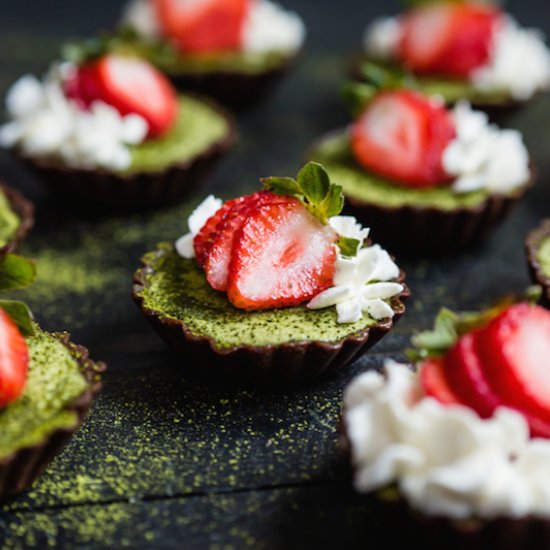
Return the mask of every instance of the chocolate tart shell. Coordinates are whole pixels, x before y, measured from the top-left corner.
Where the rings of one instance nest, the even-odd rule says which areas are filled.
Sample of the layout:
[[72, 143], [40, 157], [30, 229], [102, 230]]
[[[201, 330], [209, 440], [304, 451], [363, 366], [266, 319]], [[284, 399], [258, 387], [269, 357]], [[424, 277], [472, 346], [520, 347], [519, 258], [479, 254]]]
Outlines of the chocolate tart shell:
[[[431, 206], [407, 205], [392, 207], [362, 201], [346, 194], [345, 211], [353, 215], [365, 225], [371, 228], [372, 241], [379, 243], [391, 251], [399, 251], [402, 255], [429, 257], [448, 255], [466, 248], [483, 239], [504, 219], [515, 203], [517, 203], [535, 183], [537, 174], [534, 164], [530, 162], [530, 179], [508, 195], [493, 194], [478, 205], [447, 210]], [[341, 131], [337, 130], [326, 134], [314, 142], [308, 150], [307, 158], [311, 159], [320, 143]]]
[[244, 110], [257, 104], [269, 94], [295, 63], [299, 53], [282, 60], [280, 65], [259, 73], [252, 73], [224, 70], [208, 72], [168, 73], [168, 77], [179, 90], [186, 91], [190, 90], [215, 99], [227, 107], [237, 110]]
[[91, 407], [93, 400], [101, 388], [100, 374], [106, 370], [106, 364], [102, 362], [95, 362], [90, 359], [88, 350], [84, 347], [70, 342], [68, 333], [55, 333], [54, 335], [61, 343], [67, 347], [73, 357], [78, 361], [80, 368], [88, 383], [88, 388], [72, 403], [67, 405], [65, 410], [75, 412], [78, 417], [76, 424], [70, 428], [56, 430], [48, 436], [41, 443], [21, 449], [6, 457], [0, 459], [0, 502], [6, 501], [28, 488], [43, 472], [58, 453], [78, 430], [83, 423]]
[[525, 242], [525, 247], [530, 274], [533, 281], [541, 286], [543, 291], [540, 301], [541, 305], [550, 309], [550, 278], [544, 272], [537, 258], [538, 251], [542, 243], [546, 238], [550, 238], [550, 218], [542, 222], [539, 227], [529, 233]]
[[[509, 518], [503, 517], [486, 520], [481, 519], [457, 520], [442, 516], [428, 516], [411, 508], [403, 497], [399, 495], [397, 487], [393, 487], [391, 499], [387, 497], [383, 491], [363, 495], [365, 499], [371, 498], [376, 509], [377, 523], [366, 526], [364, 535], [367, 541], [380, 540], [386, 546], [391, 543], [404, 544], [408, 547], [412, 544], [421, 544], [425, 549], [476, 550], [494, 549], [505, 550], [522, 550], [526, 549], [541, 550], [550, 548], [550, 520], [539, 517], [527, 516], [523, 518]], [[346, 460], [351, 462], [351, 454], [350, 443], [345, 430], [343, 418], [346, 412], [344, 410], [338, 427], [338, 438], [339, 446]], [[394, 528], [399, 524], [399, 529]]]
[[20, 224], [11, 240], [7, 244], [0, 248], [0, 260], [8, 253], [16, 251], [19, 246], [25, 238], [28, 233], [32, 228], [34, 224], [34, 205], [29, 201], [18, 191], [8, 186], [0, 181], [0, 190], [7, 198], [11, 208], [17, 215], [20, 220]]
[[[299, 341], [276, 345], [253, 346], [247, 345], [225, 349], [218, 349], [215, 341], [207, 336], [198, 336], [191, 333], [183, 322], [165, 317], [161, 312], [147, 308], [139, 294], [148, 285], [146, 277], [155, 271], [142, 258], [142, 265], [134, 275], [132, 298], [155, 330], [168, 346], [184, 359], [182, 365], [190, 375], [209, 382], [213, 380], [238, 386], [264, 387], [297, 385], [309, 382], [321, 377], [328, 376], [347, 365], [369, 349], [388, 333], [405, 311], [404, 301], [410, 296], [410, 291], [406, 286], [402, 293], [393, 299], [392, 306], [395, 312], [395, 318], [380, 322], [355, 334], [343, 338], [335, 343], [316, 341]], [[401, 272], [399, 282], [404, 283], [405, 273]], [[165, 252], [160, 248], [156, 253], [160, 255]]]
[[227, 120], [229, 127], [227, 134], [204, 151], [192, 159], [155, 172], [140, 172], [127, 175], [100, 169], [89, 169], [69, 167], [60, 163], [18, 155], [20, 159], [59, 199], [85, 208], [89, 205], [102, 206], [111, 209], [133, 210], [172, 204], [179, 201], [200, 187], [213, 170], [219, 160], [226, 154], [236, 141], [236, 127], [233, 117], [223, 109], [207, 99], [199, 98]]

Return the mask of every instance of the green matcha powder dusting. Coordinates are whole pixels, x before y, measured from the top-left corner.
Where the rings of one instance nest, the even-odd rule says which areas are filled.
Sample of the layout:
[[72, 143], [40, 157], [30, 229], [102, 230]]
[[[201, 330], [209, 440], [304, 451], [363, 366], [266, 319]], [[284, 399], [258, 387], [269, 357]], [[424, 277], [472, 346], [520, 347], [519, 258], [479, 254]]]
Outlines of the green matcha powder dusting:
[[30, 357], [28, 379], [22, 396], [13, 403], [0, 411], [0, 459], [21, 448], [39, 443], [56, 429], [73, 427], [77, 419], [76, 413], [65, 411], [64, 407], [79, 397], [86, 389], [87, 383], [80, 371], [79, 364], [72, 356], [69, 351], [58, 339], [47, 333], [37, 331], [36, 335], [27, 339]]
[[203, 273], [197, 265], [195, 260], [186, 260], [178, 256], [169, 245], [162, 245], [166, 247], [158, 257], [155, 252], [148, 254], [145, 261], [153, 267], [154, 273], [148, 276], [147, 286], [140, 294], [144, 301], [144, 306], [159, 313], [164, 317], [183, 321], [187, 327], [194, 335], [211, 337], [215, 341], [218, 348], [224, 349], [245, 345], [277, 345], [289, 342], [310, 341], [314, 340], [334, 343], [377, 323], [367, 315], [359, 322], [350, 324], [338, 324], [335, 307], [312, 311], [303, 306], [299, 307], [250, 312], [234, 308], [228, 301], [224, 293], [214, 291], [208, 284]]

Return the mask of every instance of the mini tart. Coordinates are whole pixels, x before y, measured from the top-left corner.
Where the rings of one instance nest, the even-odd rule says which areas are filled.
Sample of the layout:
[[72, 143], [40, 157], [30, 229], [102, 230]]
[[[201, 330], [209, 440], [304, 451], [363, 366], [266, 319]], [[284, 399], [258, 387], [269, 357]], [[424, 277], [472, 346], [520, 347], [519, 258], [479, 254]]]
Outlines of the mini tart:
[[242, 109], [257, 103], [266, 96], [295, 63], [299, 53], [290, 53], [268, 52], [262, 53], [240, 52], [220, 52], [213, 54], [180, 55], [167, 57], [149, 57], [149, 60], [167, 75], [179, 90], [191, 90], [210, 97], [231, 108]]
[[25, 164], [31, 168], [57, 196], [85, 205], [91, 202], [109, 207], [127, 209], [170, 204], [181, 199], [198, 188], [214, 168], [217, 161], [227, 153], [236, 140], [234, 121], [228, 113], [210, 101], [191, 95], [182, 95], [179, 100], [181, 112], [173, 128], [162, 138], [150, 140], [133, 148], [132, 154], [133, 160], [129, 169], [119, 172], [97, 169], [76, 168], [55, 160], [40, 159], [19, 155]]
[[541, 304], [550, 309], [550, 220], [547, 219], [542, 222], [539, 227], [529, 233], [525, 244], [528, 263], [531, 276], [534, 282], [542, 286], [543, 290], [541, 298]]
[[[396, 317], [378, 322], [366, 316], [356, 324], [337, 324], [335, 308], [308, 310], [305, 306], [252, 312], [234, 308], [223, 294], [212, 289], [195, 261], [179, 257], [171, 244], [163, 243], [142, 258], [142, 266], [134, 275], [133, 299], [158, 333], [168, 345], [187, 359], [185, 366], [202, 377], [234, 382], [240, 385], [259, 386], [303, 383], [334, 372], [348, 364], [371, 347], [388, 332], [405, 311], [404, 302], [409, 295], [407, 287], [390, 302]], [[404, 273], [400, 274], [399, 282], [404, 281]]]
[[[387, 545], [388, 527], [399, 542], [428, 544], [427, 548], [448, 548], [449, 550], [469, 548], [505, 548], [509, 550], [520, 550], [526, 548], [537, 550], [547, 549], [550, 544], [550, 525], [547, 519], [528, 516], [520, 518], [511, 518], [499, 517], [491, 520], [479, 519], [457, 520], [442, 516], [428, 516], [413, 509], [400, 494], [397, 487], [393, 486], [374, 493], [378, 534], [383, 537]], [[344, 408], [338, 429], [338, 441], [341, 452], [347, 461], [351, 460], [350, 443], [344, 428], [343, 418], [346, 412]], [[400, 526], [400, 532], [395, 534], [395, 524]]]
[[450, 187], [442, 186], [426, 190], [419, 190], [398, 185], [366, 171], [354, 160], [346, 130], [337, 130], [322, 137], [314, 143], [308, 154], [308, 158], [322, 163], [333, 179], [343, 187], [346, 198], [346, 210], [371, 227], [373, 240], [391, 249], [415, 255], [440, 255], [462, 249], [482, 239], [502, 221], [512, 206], [523, 197], [527, 190], [534, 184], [535, 174], [531, 166], [531, 180], [506, 195], [492, 194], [484, 190], [461, 194], [454, 193]]
[[[428, 96], [440, 96], [448, 106], [453, 106], [464, 100], [469, 102], [474, 109], [483, 111], [489, 114], [492, 119], [496, 119], [500, 116], [510, 114], [526, 105], [540, 96], [543, 92], [537, 92], [530, 98], [522, 101], [514, 98], [508, 91], [497, 89], [484, 91], [477, 88], [468, 81], [441, 76], [431, 75], [420, 75], [414, 74], [415, 87], [422, 94]], [[350, 72], [351, 78], [357, 81], [363, 81], [360, 68], [362, 64], [371, 62], [391, 72], [402, 72], [398, 65], [366, 57], [356, 61]]]
[[[4, 501], [26, 489], [43, 472], [54, 457], [77, 431], [83, 422], [100, 387], [100, 374], [107, 368], [103, 362], [96, 363], [89, 358], [87, 349], [70, 342], [68, 333], [48, 333], [38, 330], [35, 336], [27, 338], [31, 359], [29, 367], [29, 379], [22, 396], [16, 401], [0, 411], [0, 426], [3, 436], [0, 446], [0, 501]], [[52, 402], [51, 398], [43, 396], [45, 391], [63, 392], [60, 402]], [[48, 361], [58, 361], [56, 373], [62, 377], [56, 383], [51, 371], [54, 364]], [[36, 402], [38, 394], [48, 402]], [[45, 410], [48, 418], [38, 418]], [[25, 425], [18, 429], [16, 420]]]
[[6, 254], [15, 251], [24, 239], [34, 224], [34, 207], [32, 203], [23, 197], [20, 192], [0, 182], [0, 259]]

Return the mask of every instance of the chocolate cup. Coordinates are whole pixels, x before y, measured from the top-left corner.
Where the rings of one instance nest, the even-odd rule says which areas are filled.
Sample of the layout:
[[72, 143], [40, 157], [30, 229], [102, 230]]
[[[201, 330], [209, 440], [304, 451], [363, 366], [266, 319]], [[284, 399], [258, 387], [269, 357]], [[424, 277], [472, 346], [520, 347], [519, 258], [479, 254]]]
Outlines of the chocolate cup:
[[550, 238], [550, 218], [542, 222], [537, 228], [529, 233], [525, 242], [525, 247], [530, 275], [535, 284], [539, 284], [543, 290], [540, 300], [541, 305], [550, 309], [550, 278], [544, 272], [537, 258], [538, 251], [542, 243], [546, 238]]
[[259, 73], [249, 73], [225, 70], [208, 72], [168, 73], [168, 76], [177, 88], [183, 91], [191, 90], [200, 94], [213, 98], [231, 109], [242, 110], [257, 104], [269, 94], [295, 63], [299, 53], [285, 58], [280, 65]]
[[101, 389], [100, 375], [106, 370], [106, 364], [102, 362], [95, 362], [90, 359], [88, 349], [70, 342], [68, 333], [57, 333], [53, 335], [70, 351], [73, 358], [78, 361], [80, 368], [88, 383], [88, 387], [76, 400], [65, 407], [66, 411], [75, 412], [78, 420], [72, 428], [57, 429], [38, 444], [20, 449], [5, 457], [0, 459], [0, 502], [10, 499], [26, 489], [42, 474], [49, 464], [77, 431], [83, 423], [95, 397]]
[[[148, 286], [147, 277], [154, 272], [153, 268], [142, 259], [142, 266], [134, 275], [132, 298], [155, 330], [168, 346], [185, 359], [182, 364], [190, 375], [208, 383], [228, 383], [235, 386], [256, 387], [270, 387], [300, 385], [331, 374], [344, 367], [369, 349], [388, 333], [405, 311], [404, 301], [411, 295], [407, 287], [391, 301], [395, 314], [394, 318], [382, 321], [357, 333], [345, 337], [334, 343], [318, 341], [302, 341], [273, 345], [256, 346], [246, 345], [220, 350], [213, 339], [195, 335], [188, 329], [183, 321], [167, 318], [160, 312], [146, 307], [139, 293]], [[398, 282], [404, 283], [405, 273], [401, 272]], [[161, 255], [166, 251], [159, 249], [156, 254]]]
[[8, 253], [15, 252], [34, 225], [34, 205], [29, 201], [18, 191], [0, 182], [0, 189], [7, 198], [11, 208], [19, 217], [20, 223], [13, 237], [7, 244], [0, 248], [0, 260]]
[[[491, 548], [506, 550], [521, 550], [525, 549], [542, 550], [550, 547], [550, 521], [541, 517], [527, 516], [523, 518], [510, 518], [502, 517], [486, 520], [475, 518], [467, 520], [457, 520], [443, 516], [429, 516], [411, 508], [405, 499], [399, 495], [397, 487], [393, 487], [396, 496], [388, 499], [384, 491], [380, 491], [362, 495], [365, 499], [373, 498], [375, 502], [377, 522], [366, 529], [365, 534], [369, 541], [380, 539], [386, 547], [391, 542], [398, 544], [406, 543], [408, 547], [412, 543], [423, 544], [425, 549], [445, 548], [451, 550], [469, 548], [473, 550]], [[338, 443], [344, 459], [351, 464], [351, 445], [345, 427], [344, 417], [346, 412], [344, 408], [338, 427]], [[395, 530], [395, 525], [399, 525], [399, 529]]]
[[141, 209], [172, 204], [179, 201], [199, 188], [213, 170], [219, 160], [226, 154], [236, 141], [236, 129], [233, 117], [223, 109], [207, 99], [200, 98], [226, 119], [229, 127], [226, 135], [200, 154], [189, 160], [155, 172], [140, 172], [127, 175], [100, 169], [90, 169], [70, 167], [57, 162], [18, 155], [21, 160], [60, 199], [85, 208], [89, 205], [126, 210]]

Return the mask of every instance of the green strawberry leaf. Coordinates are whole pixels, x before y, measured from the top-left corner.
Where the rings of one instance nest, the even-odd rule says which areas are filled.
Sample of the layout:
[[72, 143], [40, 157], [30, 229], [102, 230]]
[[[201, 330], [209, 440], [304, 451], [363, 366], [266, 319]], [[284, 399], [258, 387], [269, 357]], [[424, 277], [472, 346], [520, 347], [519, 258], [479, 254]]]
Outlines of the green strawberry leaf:
[[301, 200], [308, 210], [323, 224], [327, 224], [329, 218], [341, 213], [344, 203], [343, 187], [331, 183], [329, 175], [321, 164], [309, 161], [300, 171], [296, 179], [284, 177], [269, 177], [261, 180], [265, 188], [277, 194], [293, 196]]
[[397, 90], [405, 88], [414, 89], [417, 85], [415, 78], [409, 73], [397, 67], [383, 65], [370, 60], [361, 63], [359, 70], [361, 81], [357, 82], [349, 82], [344, 85], [343, 92], [343, 97], [354, 116], [358, 114], [383, 90]]
[[453, 346], [460, 337], [475, 330], [486, 326], [506, 309], [515, 304], [525, 302], [536, 304], [543, 292], [540, 286], [530, 286], [524, 292], [518, 295], [507, 296], [491, 307], [480, 312], [467, 312], [458, 314], [446, 308], [442, 308], [436, 318], [433, 330], [424, 331], [417, 334], [411, 339], [412, 348], [406, 351], [406, 355], [411, 361], [416, 362], [429, 357], [442, 357]]
[[298, 183], [295, 179], [288, 177], [270, 177], [261, 179], [262, 184], [263, 183], [264, 187], [279, 195], [288, 195], [292, 196], [301, 195], [302, 193]]
[[336, 243], [342, 255], [348, 257], [352, 257], [356, 256], [358, 251], [361, 244], [359, 240], [351, 238], [341, 236]]
[[32, 313], [26, 304], [20, 301], [0, 300], [0, 308], [6, 312], [16, 324], [22, 334], [27, 337], [35, 335], [35, 327]]
[[0, 291], [20, 289], [28, 286], [33, 283], [36, 277], [36, 268], [34, 262], [23, 257], [8, 253], [0, 263]]

